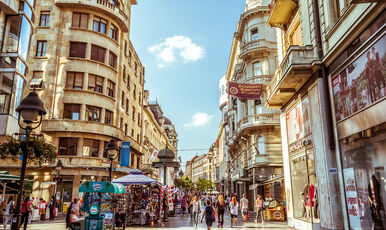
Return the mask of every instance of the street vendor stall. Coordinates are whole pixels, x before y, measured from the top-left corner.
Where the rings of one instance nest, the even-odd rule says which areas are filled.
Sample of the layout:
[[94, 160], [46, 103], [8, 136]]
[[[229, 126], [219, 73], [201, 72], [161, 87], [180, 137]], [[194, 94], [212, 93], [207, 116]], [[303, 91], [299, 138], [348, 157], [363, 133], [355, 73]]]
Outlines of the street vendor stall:
[[86, 217], [85, 226], [85, 230], [112, 230], [114, 227], [114, 214], [117, 210], [113, 209], [113, 200], [114, 194], [122, 194], [126, 193], [126, 188], [120, 184], [115, 183], [103, 182], [99, 182], [87, 181], [80, 186], [79, 191], [80, 193], [84, 193], [84, 197], [81, 209], [89, 215]]
[[138, 171], [117, 179], [113, 180], [114, 183], [119, 183], [127, 187], [127, 201], [128, 205], [126, 215], [126, 225], [144, 225], [157, 222], [159, 220], [160, 210], [160, 188], [156, 181], [142, 174], [142, 172]]

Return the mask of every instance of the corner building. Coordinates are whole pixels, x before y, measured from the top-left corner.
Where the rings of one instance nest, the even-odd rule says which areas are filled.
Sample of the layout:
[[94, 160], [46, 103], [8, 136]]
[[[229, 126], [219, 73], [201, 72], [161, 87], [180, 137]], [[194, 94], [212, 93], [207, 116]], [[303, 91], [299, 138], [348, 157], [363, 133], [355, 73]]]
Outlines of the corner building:
[[[144, 77], [144, 69], [129, 39], [131, 5], [136, 4], [136, 0], [126, 1], [83, 0], [79, 1], [63, 0], [37, 0], [35, 4], [35, 15], [34, 34], [31, 39], [30, 55], [28, 59], [29, 67], [26, 84], [27, 88], [35, 87], [44, 102], [48, 112], [43, 121], [40, 130], [50, 141], [58, 147], [58, 155], [57, 160], [61, 160], [64, 168], [60, 171], [63, 180], [57, 189], [58, 193], [64, 202], [69, 202], [73, 198], [78, 196], [78, 188], [83, 181], [90, 180], [107, 180], [109, 172], [109, 160], [104, 150], [109, 140], [114, 136], [120, 143], [130, 141], [130, 168], [140, 168], [142, 154], [141, 146], [142, 108]], [[52, 173], [55, 169], [54, 164], [41, 168], [27, 166], [27, 173], [34, 181], [32, 196], [37, 197], [42, 197], [47, 201], [54, 192], [55, 186], [42, 181], [53, 181]], [[113, 176], [124, 175], [125, 169], [120, 168], [120, 155], [113, 163], [114, 170]], [[13, 168], [16, 175], [20, 172], [20, 165], [13, 163], [7, 168]]]

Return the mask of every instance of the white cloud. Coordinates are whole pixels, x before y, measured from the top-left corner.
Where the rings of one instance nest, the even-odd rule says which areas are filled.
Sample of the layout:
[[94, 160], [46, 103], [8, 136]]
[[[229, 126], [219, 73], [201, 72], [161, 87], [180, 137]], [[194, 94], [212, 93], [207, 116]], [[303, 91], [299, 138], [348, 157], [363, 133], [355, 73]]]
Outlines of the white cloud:
[[205, 49], [193, 43], [192, 42], [191, 38], [184, 36], [176, 35], [178, 36], [174, 36], [166, 38], [164, 42], [148, 47], [149, 52], [150, 52], [154, 55], [158, 62], [158, 66], [161, 68], [165, 67], [180, 60], [184, 63], [193, 62], [198, 60], [204, 57], [205, 53]]
[[215, 116], [204, 113], [196, 112], [198, 113], [193, 114], [191, 122], [184, 125], [186, 127], [193, 127], [202, 126], [209, 123], [210, 121], [210, 120]]

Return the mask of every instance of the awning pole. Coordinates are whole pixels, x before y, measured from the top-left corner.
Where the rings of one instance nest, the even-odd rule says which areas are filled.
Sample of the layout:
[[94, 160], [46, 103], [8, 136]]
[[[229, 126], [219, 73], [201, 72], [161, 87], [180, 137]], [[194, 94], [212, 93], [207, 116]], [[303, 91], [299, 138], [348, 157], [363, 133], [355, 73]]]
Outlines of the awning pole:
[[3, 187], [2, 198], [5, 203], [6, 201], [5, 200], [6, 186], [7, 183], [1, 183]]

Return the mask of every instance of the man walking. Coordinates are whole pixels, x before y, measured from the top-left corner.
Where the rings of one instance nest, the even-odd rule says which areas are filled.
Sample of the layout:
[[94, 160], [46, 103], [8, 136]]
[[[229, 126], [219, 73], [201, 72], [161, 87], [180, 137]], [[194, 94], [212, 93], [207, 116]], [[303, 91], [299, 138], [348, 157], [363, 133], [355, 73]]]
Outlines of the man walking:
[[242, 216], [245, 223], [247, 218], [248, 213], [248, 209], [249, 203], [248, 199], [247, 199], [245, 194], [243, 194], [243, 197], [240, 201], [241, 208], [242, 214]]

